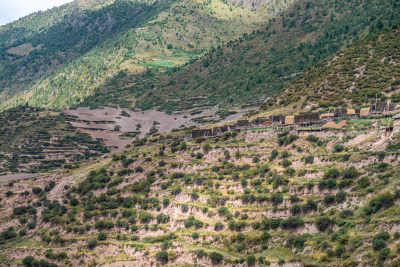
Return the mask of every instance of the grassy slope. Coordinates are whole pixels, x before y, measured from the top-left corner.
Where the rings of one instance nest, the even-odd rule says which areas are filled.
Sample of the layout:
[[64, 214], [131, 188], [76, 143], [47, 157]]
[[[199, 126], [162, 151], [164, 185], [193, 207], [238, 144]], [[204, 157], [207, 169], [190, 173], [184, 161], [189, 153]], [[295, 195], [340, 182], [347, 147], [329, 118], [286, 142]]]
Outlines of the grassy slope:
[[[326, 137], [307, 140], [304, 135], [292, 143], [279, 146], [276, 132], [252, 132], [229, 138], [209, 140], [204, 143], [186, 142], [186, 147], [181, 143], [170, 143], [164, 146], [154, 140], [128, 149], [113, 158], [91, 163], [59, 176], [40, 176], [34, 181], [27, 181], [1, 187], [2, 230], [12, 220], [15, 233], [27, 228], [27, 236], [15, 236], [5, 233], [0, 238], [2, 251], [0, 263], [21, 263], [21, 254], [58, 263], [83, 266], [116, 262], [135, 265], [148, 264], [165, 258], [155, 258], [158, 251], [167, 250], [170, 266], [181, 266], [192, 261], [209, 266], [214, 251], [220, 254], [227, 265], [246, 260], [252, 254], [259, 260], [276, 263], [280, 260], [320, 266], [355, 266], [359, 263], [369, 265], [396, 266], [399, 260], [398, 217], [399, 204], [392, 202], [399, 198], [398, 151], [386, 149], [387, 142], [379, 146], [373, 144], [382, 139], [379, 132], [362, 132], [352, 135], [344, 135], [340, 129]], [[11, 204], [15, 207], [31, 205], [40, 210], [40, 203], [44, 205], [44, 211], [37, 214], [12, 214]], [[360, 120], [349, 123], [344, 131], [364, 130], [376, 121]], [[373, 250], [373, 236], [382, 231], [388, 231], [390, 237]], [[54, 180], [59, 186], [37, 196], [31, 192], [32, 187], [44, 187]], [[54, 253], [66, 252], [67, 258], [53, 256], [45, 257], [51, 246]], [[100, 232], [107, 234], [91, 248], [88, 241], [97, 239]], [[343, 151], [331, 153], [335, 143], [345, 146]], [[391, 124], [389, 119], [376, 120], [379, 126]], [[278, 150], [278, 157], [270, 159], [272, 148]], [[197, 227], [189, 223], [189, 216], [194, 216]], [[391, 193], [387, 197], [368, 202], [385, 193]], [[44, 199], [57, 200], [65, 209]], [[399, 134], [392, 137], [398, 148]], [[216, 223], [222, 223], [223, 229], [215, 230]], [[288, 218], [297, 218], [302, 218], [289, 224]], [[174, 137], [182, 136], [184, 132], [176, 132]], [[29, 191], [26, 196], [19, 195], [25, 190]], [[292, 165], [283, 167], [285, 161]], [[328, 171], [337, 168], [337, 173]], [[356, 166], [355, 172], [350, 166]]]
[[390, 27], [400, 21], [399, 5], [394, 1], [354, 1], [299, 1], [260, 31], [216, 49], [201, 59], [192, 64], [188, 64], [177, 71], [155, 78], [150, 78], [137, 85], [137, 89], [142, 90], [136, 95], [139, 100], [138, 106], [146, 108], [156, 106], [168, 111], [204, 105], [208, 106], [218, 104], [229, 106], [236, 103], [247, 103], [275, 95], [282, 88], [307, 68], [329, 56], [357, 40], [361, 40], [379, 24]]
[[392, 30], [386, 30], [382, 33], [378, 34], [372, 34], [365, 40], [356, 44], [318, 64], [306, 72], [300, 77], [295, 80], [289, 85], [275, 98], [267, 102], [264, 106], [265, 109], [271, 109], [271, 105], [275, 108], [278, 103], [282, 106], [299, 102], [302, 107], [320, 107], [324, 108], [341, 106], [345, 104], [357, 106], [374, 103], [376, 95], [380, 99], [384, 99], [400, 89], [399, 74], [400, 76], [400, 50], [398, 46], [400, 42], [400, 32], [397, 28]]
[[[49, 30], [22, 41], [41, 46], [40, 40], [46, 40], [44, 44], [26, 57], [19, 58], [14, 54], [11, 62], [8, 56], [3, 59], [7, 62], [2, 70], [3, 101], [2, 106], [4, 108], [27, 102], [34, 105], [62, 108], [75, 104], [92, 95], [106, 84], [122, 70], [129, 76], [139, 80], [142, 73], [150, 75], [171, 67], [179, 66], [200, 55], [210, 48], [236, 38], [242, 34], [257, 29], [269, 18], [278, 11], [287, 7], [292, 1], [280, 1], [267, 5], [261, 4], [254, 11], [230, 3], [217, 0], [204, 2], [200, 1], [184, 0], [186, 1], [146, 2], [123, 1], [110, 4], [103, 8], [75, 12], [61, 23], [49, 28]], [[10, 98], [23, 88], [27, 89], [11, 99]], [[87, 39], [82, 37], [88, 33]], [[9, 51], [10, 45], [5, 48]]]

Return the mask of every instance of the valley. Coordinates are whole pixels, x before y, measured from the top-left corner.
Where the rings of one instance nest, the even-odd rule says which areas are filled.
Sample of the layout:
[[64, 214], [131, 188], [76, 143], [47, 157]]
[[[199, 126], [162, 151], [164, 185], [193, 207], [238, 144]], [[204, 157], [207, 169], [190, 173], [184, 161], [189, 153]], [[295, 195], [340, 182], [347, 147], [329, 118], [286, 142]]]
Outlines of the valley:
[[299, 266], [400, 266], [400, 260], [400, 38], [400, 5], [397, 0], [273, 0], [100, 0], [75, 0], [61, 6], [32, 14], [0, 27], [0, 266], [25, 267], [88, 266], [242, 266]]

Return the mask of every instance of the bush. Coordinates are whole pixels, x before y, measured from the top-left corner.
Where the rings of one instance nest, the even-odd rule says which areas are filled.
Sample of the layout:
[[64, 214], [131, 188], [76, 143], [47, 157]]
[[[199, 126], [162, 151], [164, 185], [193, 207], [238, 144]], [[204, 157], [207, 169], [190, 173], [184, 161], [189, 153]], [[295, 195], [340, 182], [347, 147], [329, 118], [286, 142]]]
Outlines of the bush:
[[24, 266], [34, 266], [35, 258], [31, 256], [28, 256], [24, 258], [22, 262]]
[[385, 260], [389, 257], [390, 253], [390, 248], [384, 248], [379, 252], [378, 256], [378, 260], [382, 262], [383, 261], [387, 261]]
[[353, 179], [358, 177], [359, 175], [359, 174], [355, 167], [351, 167], [345, 170], [343, 170], [342, 175], [343, 178], [346, 179]]
[[329, 170], [324, 174], [324, 179], [335, 179], [339, 177], [340, 175], [340, 171], [338, 169], [334, 168]]
[[71, 207], [72, 206], [77, 206], [79, 203], [78, 199], [74, 198], [70, 200]]
[[114, 227], [114, 223], [112, 221], [104, 220], [100, 220], [96, 222], [94, 228], [99, 230], [106, 229], [110, 229]]
[[282, 165], [284, 168], [288, 167], [292, 164], [291, 161], [290, 161], [287, 159], [283, 159], [282, 161]]
[[370, 215], [379, 211], [379, 210], [388, 208], [394, 205], [394, 198], [392, 194], [390, 193], [384, 193], [386, 194], [379, 195], [379, 196], [375, 198], [370, 200], [368, 204], [364, 209], [364, 212], [368, 215]]
[[326, 231], [328, 227], [334, 224], [333, 220], [328, 217], [320, 217], [316, 219], [316, 225], [319, 230], [319, 231], [324, 232]]
[[346, 200], [347, 196], [347, 193], [343, 191], [341, 191], [337, 193], [335, 197], [337, 203], [342, 203]]
[[270, 199], [274, 206], [276, 206], [282, 203], [283, 201], [283, 195], [280, 193], [275, 193], [273, 194], [272, 194]]
[[199, 159], [203, 158], [204, 155], [202, 153], [198, 152], [197, 152], [195, 156], [197, 158], [195, 159]]
[[216, 252], [211, 252], [209, 256], [213, 264], [219, 264], [223, 261], [223, 257], [220, 253]]
[[17, 233], [15, 232], [13, 227], [10, 227], [8, 228], [1, 233], [1, 235], [2, 239], [7, 240], [12, 239], [16, 237], [17, 237]]
[[301, 236], [298, 236], [294, 237], [294, 238], [292, 242], [293, 246], [298, 249], [303, 249], [304, 247], [305, 241], [306, 243], [306, 238], [305, 238]]
[[284, 229], [296, 229], [296, 228], [304, 226], [304, 222], [301, 217], [291, 217], [287, 219], [282, 221], [280, 224], [280, 226]]
[[325, 195], [324, 199], [324, 203], [327, 205], [330, 205], [334, 203], [335, 201], [335, 196], [331, 195]]
[[157, 261], [164, 263], [167, 263], [168, 261], [169, 260], [167, 251], [159, 251], [161, 252], [157, 252], [155, 256]]
[[42, 192], [42, 188], [38, 187], [33, 187], [32, 190], [33, 193], [37, 195], [38, 194]]
[[247, 258], [247, 264], [250, 266], [254, 265], [256, 262], [256, 257], [253, 255], [249, 255]]
[[87, 244], [87, 247], [90, 249], [94, 249], [97, 245], [97, 240], [95, 239], [90, 240]]
[[162, 213], [161, 213], [157, 215], [156, 218], [158, 224], [164, 223], [164, 224], [169, 222], [170, 218], [169, 216]]
[[372, 241], [372, 248], [376, 251], [378, 251], [384, 248], [386, 248], [386, 244], [385, 240], [381, 239], [375, 239], [375, 237]]
[[317, 143], [319, 140], [319, 138], [313, 135], [308, 135], [310, 136], [307, 136], [306, 140], [310, 142], [312, 142]]
[[218, 231], [223, 230], [224, 226], [221, 222], [217, 222], [215, 225], [214, 229], [216, 230], [214, 231]]
[[107, 238], [107, 234], [104, 232], [100, 232], [98, 235], [97, 240], [102, 241], [106, 240]]
[[343, 145], [342, 145], [338, 143], [336, 143], [333, 147], [333, 152], [342, 152], [344, 149]]
[[304, 158], [305, 164], [312, 164], [314, 161], [314, 156], [310, 155], [308, 156], [307, 156]]

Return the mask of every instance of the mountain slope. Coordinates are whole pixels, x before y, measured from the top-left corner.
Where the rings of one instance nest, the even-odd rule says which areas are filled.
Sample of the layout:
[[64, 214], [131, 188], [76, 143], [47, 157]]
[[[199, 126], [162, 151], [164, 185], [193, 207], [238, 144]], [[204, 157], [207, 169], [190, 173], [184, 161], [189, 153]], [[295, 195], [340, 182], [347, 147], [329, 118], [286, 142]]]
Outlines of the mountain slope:
[[[234, 4], [217, 0], [209, 1], [184, 0], [180, 1], [131, 1], [127, 0], [111, 1], [99, 6], [85, 6], [81, 8], [80, 2], [76, 1], [61, 8], [48, 12], [63, 17], [53, 24], [42, 26], [45, 19], [38, 20], [35, 30], [29, 30], [29, 34], [10, 34], [14, 31], [13, 23], [1, 31], [8, 39], [1, 46], [1, 55], [0, 83], [2, 102], [1, 106], [5, 108], [28, 102], [32, 105], [59, 108], [64, 108], [80, 102], [104, 86], [108, 79], [129, 75], [153, 74], [168, 68], [181, 65], [202, 54], [213, 45], [221, 44], [260, 27], [268, 18], [289, 6], [292, 1], [262, 1], [250, 10]], [[46, 18], [47, 12], [37, 15]], [[24, 23], [17, 21], [16, 26]], [[29, 22], [29, 17], [23, 21]], [[37, 28], [44, 28], [37, 32]], [[10, 41], [15, 38], [19, 41]]]
[[[60, 266], [207, 266], [270, 266], [398, 266], [400, 259], [399, 218], [399, 133], [392, 135], [390, 141], [379, 129], [392, 123], [392, 119], [381, 119], [349, 121], [345, 128], [322, 132], [321, 136], [298, 136], [293, 132], [276, 132], [272, 129], [255, 130], [239, 133], [227, 133], [220, 137], [208, 139], [184, 140], [185, 131], [143, 139], [121, 153], [84, 164], [79, 169], [38, 176], [32, 179], [0, 185], [0, 264], [10, 266], [37, 266], [36, 261], [51, 262]], [[373, 124], [377, 124], [377, 130], [368, 130]]]
[[400, 88], [400, 31], [396, 26], [395, 29], [385, 31], [379, 34], [372, 34], [362, 41], [314, 66], [300, 77], [294, 80], [291, 84], [284, 88], [280, 94], [266, 103], [263, 108], [281, 106], [285, 106], [299, 102], [298, 107], [319, 107], [326, 108], [339, 107], [345, 104], [350, 105], [358, 106], [375, 103], [377, 97], [382, 100], [395, 93], [393, 101], [397, 102], [396, 96]]
[[43, 172], [56, 169], [77, 167], [84, 160], [91, 159], [102, 154], [110, 152], [101, 140], [94, 140], [89, 135], [79, 131], [69, 123], [64, 115], [58, 112], [54, 112], [38, 108], [18, 107], [0, 113], [0, 175], [25, 172], [30, 173]]
[[[133, 90], [141, 90], [136, 95], [138, 99], [137, 106], [145, 108], [157, 106], [161, 109], [169, 111], [199, 106], [210, 106], [218, 104], [227, 106], [237, 103], [248, 103], [261, 100], [274, 95], [289, 82], [309, 67], [344, 48], [356, 41], [361, 40], [369, 33], [380, 29], [385, 26], [391, 26], [400, 22], [400, 5], [395, 1], [298, 1], [291, 7], [277, 18], [270, 21], [263, 30], [243, 37], [239, 40], [217, 48], [195, 63], [186, 65], [179, 70], [159, 77], [155, 79], [151, 78], [136, 86]], [[96, 98], [102, 97], [96, 94]]]

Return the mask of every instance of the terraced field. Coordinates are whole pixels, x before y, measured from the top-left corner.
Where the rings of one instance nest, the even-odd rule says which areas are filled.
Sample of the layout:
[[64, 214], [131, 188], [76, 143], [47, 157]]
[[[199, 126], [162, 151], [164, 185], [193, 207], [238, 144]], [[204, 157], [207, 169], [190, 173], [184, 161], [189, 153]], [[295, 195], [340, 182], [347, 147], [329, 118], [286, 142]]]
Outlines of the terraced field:
[[43, 172], [57, 168], [63, 167], [70, 168], [76, 168], [82, 160], [87, 160], [108, 152], [108, 150], [102, 141], [98, 139], [93, 139], [87, 134], [80, 132], [70, 124], [61, 112], [50, 111], [38, 108], [20, 107], [11, 109], [0, 114], [0, 174], [4, 174], [18, 172]]
[[373, 120], [349, 121], [344, 128], [327, 131], [319, 135], [298, 135], [294, 132], [278, 132], [262, 129], [239, 133], [227, 133], [219, 137], [210, 139], [184, 140], [185, 130], [139, 140], [119, 153], [99, 160], [83, 164], [80, 168], [66, 172], [39, 176], [30, 180], [12, 183], [1, 187], [1, 231], [0, 262], [5, 265], [15, 266], [36, 260], [41, 260], [59, 265], [116, 266], [185, 266], [189, 265], [208, 266], [212, 264], [224, 266], [258, 265], [314, 266], [395, 266], [399, 264], [400, 226], [398, 219], [400, 193], [399, 188], [398, 164], [400, 135], [396, 127], [389, 134], [384, 129], [392, 124], [392, 120], [377, 117]]

